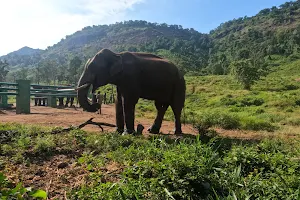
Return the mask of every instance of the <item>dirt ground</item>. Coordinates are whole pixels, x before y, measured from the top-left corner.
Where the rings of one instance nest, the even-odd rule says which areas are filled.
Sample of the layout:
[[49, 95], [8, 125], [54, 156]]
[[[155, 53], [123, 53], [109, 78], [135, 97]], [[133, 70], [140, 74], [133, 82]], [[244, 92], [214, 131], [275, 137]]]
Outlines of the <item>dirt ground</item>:
[[[98, 122], [104, 122], [112, 124], [115, 124], [115, 110], [114, 105], [103, 105], [102, 110], [102, 114], [91, 113], [82, 111], [82, 108], [65, 108], [61, 109], [41, 106], [31, 106], [31, 114], [19, 114], [17, 115], [15, 110], [2, 110], [0, 113], [0, 122], [14, 122], [23, 124], [27, 124], [47, 126], [55, 127], [56, 126], [64, 127], [68, 127], [72, 125], [76, 126], [94, 117], [93, 121]], [[136, 118], [135, 123], [135, 127], [138, 124], [142, 124], [145, 128], [143, 133], [147, 133], [148, 127], [152, 125], [154, 119]], [[172, 134], [174, 127], [174, 122], [170, 121], [163, 121], [161, 132], [167, 134]], [[191, 134], [197, 134], [197, 130], [193, 129], [191, 125], [182, 125], [183, 132]], [[99, 127], [94, 125], [87, 125], [82, 129], [87, 131], [98, 132], [100, 131]], [[116, 128], [107, 127], [103, 126], [104, 131], [112, 131]]]
[[[110, 105], [102, 105], [102, 114], [91, 113], [83, 111], [82, 108], [63, 108], [63, 109], [40, 106], [31, 105], [31, 114], [18, 114], [17, 116], [15, 109], [9, 110], [0, 110], [0, 123], [14, 122], [22, 124], [42, 125], [43, 126], [55, 127], [57, 126], [66, 128], [72, 125], [77, 126], [85, 122], [94, 116], [93, 122], [103, 122], [113, 124], [115, 124], [115, 108], [113, 104]], [[215, 129], [219, 136], [226, 137], [244, 139], [259, 139], [272, 136], [273, 135], [266, 134], [262, 132], [258, 132], [242, 130], [227, 130], [216, 128]], [[143, 131], [143, 135], [148, 135], [147, 129], [151, 126], [155, 119], [141, 118], [135, 118], [135, 128], [138, 124], [142, 124], [145, 128]], [[174, 126], [174, 122], [164, 120], [160, 131], [164, 134], [173, 134]], [[198, 131], [189, 124], [182, 124], [183, 133], [189, 133], [187, 134], [197, 135]], [[88, 125], [83, 128], [83, 130], [94, 132], [101, 132], [98, 126], [92, 125]], [[115, 128], [103, 126], [105, 132], [114, 131]]]

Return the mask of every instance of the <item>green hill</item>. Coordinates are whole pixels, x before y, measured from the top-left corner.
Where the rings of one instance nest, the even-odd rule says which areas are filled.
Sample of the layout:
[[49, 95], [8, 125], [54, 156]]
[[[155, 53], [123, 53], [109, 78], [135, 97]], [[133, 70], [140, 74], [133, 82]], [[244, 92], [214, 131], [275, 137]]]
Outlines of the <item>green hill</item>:
[[276, 55], [290, 57], [293, 59], [300, 57], [298, 56], [300, 41], [300, 1], [288, 2], [278, 7], [267, 8], [261, 11], [256, 15], [252, 17], [243, 17], [226, 22], [210, 32], [210, 34], [203, 34], [193, 29], [184, 29], [179, 25], [172, 25], [152, 23], [140, 20], [132, 21], [133, 20], [108, 25], [88, 26], [79, 31], [67, 36], [58, 43], [34, 55], [16, 55], [15, 53], [0, 57], [0, 59], [6, 59], [11, 66], [37, 66], [40, 61], [49, 59], [57, 65], [62, 66], [67, 65], [74, 56], [78, 56], [83, 62], [93, 55], [102, 48], [108, 48], [116, 52], [125, 51], [138, 51], [155, 53], [170, 59], [184, 71], [195, 71], [199, 74], [227, 74], [229, 71], [229, 66], [231, 62], [240, 58], [241, 54], [244, 55], [246, 51], [253, 50], [254, 53], [258, 53], [262, 56], [266, 56], [270, 59]]
[[12, 52], [4, 56], [0, 57], [1, 60], [5, 60], [6, 61], [13, 67], [20, 67], [34, 65], [41, 59], [41, 55], [44, 51], [40, 49], [34, 49], [26, 46], [18, 50]]
[[[277, 55], [298, 57], [300, 41], [300, 1], [293, 1], [291, 2], [287, 2], [277, 7], [267, 8], [262, 10], [256, 15], [252, 17], [247, 17], [247, 16], [232, 20], [222, 24], [218, 27], [210, 32], [210, 35], [213, 41], [213, 50], [210, 59], [210, 68], [218, 69], [212, 71], [218, 74], [228, 72], [228, 67], [231, 61], [239, 59], [240, 53], [244, 50], [250, 51], [261, 54], [263, 56], [269, 56], [269, 59], [272, 59], [272, 55]], [[219, 66], [224, 62], [223, 66], [224, 70]]]
[[[175, 57], [179, 59], [175, 62], [182, 68], [186, 68], [191, 70], [206, 66], [208, 59], [208, 51], [211, 46], [211, 41], [207, 34], [202, 34], [192, 29], [184, 29], [180, 26], [163, 24], [150, 23], [145, 21], [127, 21], [110, 25], [102, 25], [90, 27], [86, 27], [79, 31], [67, 36], [58, 43], [46, 49], [41, 55], [41, 59], [50, 59], [55, 60], [58, 64], [63, 65], [67, 63], [69, 58], [75, 56], [79, 56], [82, 60], [86, 60], [87, 58], [92, 56], [102, 48], [108, 48], [114, 51], [126, 51], [124, 50], [134, 51], [155, 52], [170, 58]], [[12, 66], [17, 65], [24, 64], [21, 60], [13, 61], [10, 56], [3, 56], [2, 59], [6, 59]], [[40, 59], [36, 59], [33, 63], [25, 63], [34, 66]]]

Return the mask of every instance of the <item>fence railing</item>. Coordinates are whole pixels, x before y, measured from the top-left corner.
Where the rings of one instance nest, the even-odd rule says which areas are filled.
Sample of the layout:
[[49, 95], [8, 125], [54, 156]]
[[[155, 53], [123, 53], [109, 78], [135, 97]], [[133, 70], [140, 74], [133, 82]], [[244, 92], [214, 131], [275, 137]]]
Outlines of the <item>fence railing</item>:
[[56, 108], [57, 104], [57, 98], [64, 97], [76, 97], [77, 95], [76, 91], [75, 91], [74, 87], [70, 86], [52, 86], [46, 85], [30, 84], [30, 80], [18, 80], [14, 83], [0, 82], [0, 108], [7, 108], [11, 106], [11, 104], [8, 104], [8, 96], [16, 96], [16, 113], [19, 114], [23, 113], [28, 114], [30, 113], [30, 101], [31, 97], [36, 98], [42, 98], [47, 99], [48, 106]]

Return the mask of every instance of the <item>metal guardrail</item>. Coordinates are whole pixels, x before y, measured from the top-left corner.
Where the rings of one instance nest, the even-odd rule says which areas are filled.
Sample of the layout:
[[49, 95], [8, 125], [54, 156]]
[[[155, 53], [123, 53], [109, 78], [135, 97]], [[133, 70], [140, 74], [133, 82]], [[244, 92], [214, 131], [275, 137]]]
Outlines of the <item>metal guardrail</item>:
[[33, 87], [37, 87], [50, 88], [73, 88], [76, 86], [59, 86], [55, 85], [57, 86], [53, 85], [44, 85], [32, 84], [29, 86]]
[[30, 100], [35, 98], [39, 99], [43, 98], [47, 99], [48, 103], [51, 107], [56, 107], [56, 98], [65, 97], [77, 97], [77, 93], [74, 86], [61, 86], [30, 84], [30, 80], [17, 80], [16, 83], [0, 82], [0, 107], [4, 108], [8, 106], [8, 96], [12, 95], [16, 96], [16, 114], [26, 113], [30, 113]]
[[16, 92], [0, 92], [0, 95], [10, 95], [8, 96], [14, 95], [18, 95], [18, 93]]
[[72, 93], [74, 94], [66, 93], [30, 93], [30, 96], [36, 96], [34, 95], [43, 96], [65, 96], [63, 97], [70, 96], [77, 96], [77, 94]]
[[0, 81], [0, 85], [13, 86], [19, 86], [17, 85], [19, 84], [15, 83], [1, 82]]
[[15, 88], [5, 87], [0, 87], [0, 91], [3, 90], [10, 90], [17, 91], [19, 89]]

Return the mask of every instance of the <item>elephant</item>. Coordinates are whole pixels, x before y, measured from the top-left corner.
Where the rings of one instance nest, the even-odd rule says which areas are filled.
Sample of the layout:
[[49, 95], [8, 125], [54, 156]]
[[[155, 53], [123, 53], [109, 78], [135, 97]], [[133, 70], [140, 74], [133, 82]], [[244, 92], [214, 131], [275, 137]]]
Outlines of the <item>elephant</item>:
[[[116, 53], [108, 49], [104, 48], [86, 62], [85, 66], [80, 78], [76, 89], [79, 103], [84, 110], [88, 112], [96, 112], [99, 108], [99, 104], [91, 104], [87, 97], [89, 89], [92, 85], [93, 94], [99, 87], [109, 84], [115, 85], [117, 89], [117, 95], [115, 104], [116, 116], [116, 131], [121, 134], [134, 134], [135, 107], [140, 98], [154, 101], [157, 112], [153, 125], [149, 127], [148, 132], [155, 134], [159, 133], [165, 113], [169, 106], [171, 107], [175, 118], [175, 127], [174, 134], [182, 134], [181, 119], [181, 114], [184, 107], [186, 94], [186, 82], [183, 75], [175, 64], [159, 56], [153, 54], [127, 51], [119, 53]], [[126, 124], [126, 130], [124, 128]]]

